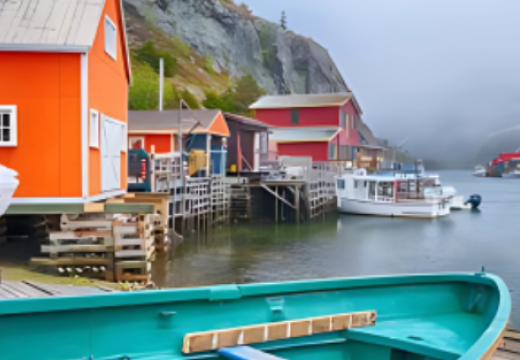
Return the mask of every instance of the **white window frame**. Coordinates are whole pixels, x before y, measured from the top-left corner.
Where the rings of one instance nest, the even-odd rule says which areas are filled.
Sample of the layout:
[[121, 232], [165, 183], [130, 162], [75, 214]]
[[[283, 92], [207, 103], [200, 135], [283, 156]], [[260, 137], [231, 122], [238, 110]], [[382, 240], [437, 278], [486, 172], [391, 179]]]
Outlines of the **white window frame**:
[[121, 152], [126, 153], [127, 153], [128, 149], [128, 135], [127, 124], [121, 121], [118, 122], [121, 124], [122, 137], [121, 140]]
[[[99, 149], [100, 143], [100, 114], [98, 110], [94, 109], [90, 109], [89, 126], [89, 147]], [[93, 121], [93, 114], [94, 116], [95, 114], [96, 118], [95, 124]], [[94, 125], [95, 129], [92, 129]]]
[[141, 149], [145, 150], [145, 137], [143, 136], [133, 136], [129, 135], [128, 138], [128, 148], [133, 150], [133, 147], [131, 146], [131, 142], [136, 140], [137, 141], [141, 141], [142, 146]]
[[[115, 62], [117, 59], [117, 39], [118, 29], [114, 22], [112, 21], [108, 15], [105, 15], [105, 22], [104, 26], [105, 34], [105, 51]], [[106, 31], [108, 30], [107, 23], [109, 23], [114, 28], [113, 39], [109, 38], [109, 34], [112, 35], [112, 32]]]
[[[5, 112], [9, 112], [11, 116], [10, 117], [10, 141], [5, 142], [0, 140], [0, 147], [15, 147], [18, 145], [17, 142], [17, 106], [15, 105], [0, 105], [0, 113]], [[2, 126], [0, 123], [0, 129]]]

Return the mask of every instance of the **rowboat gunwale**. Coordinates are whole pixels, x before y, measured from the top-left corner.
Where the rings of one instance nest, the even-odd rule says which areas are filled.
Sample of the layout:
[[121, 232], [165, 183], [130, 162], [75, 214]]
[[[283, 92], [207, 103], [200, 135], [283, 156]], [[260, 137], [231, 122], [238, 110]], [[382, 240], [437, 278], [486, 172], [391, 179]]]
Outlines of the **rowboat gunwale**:
[[1, 300], [0, 305], [0, 315], [50, 312], [66, 310], [78, 310], [96, 308], [158, 304], [166, 302], [174, 302], [204, 300], [215, 301], [222, 300], [234, 300], [246, 297], [276, 295], [316, 291], [325, 291], [371, 287], [417, 284], [428, 284], [454, 282], [462, 282], [475, 283], [492, 286], [496, 285], [500, 293], [500, 298], [507, 295], [509, 307], [510, 301], [508, 289], [500, 278], [490, 274], [460, 273], [437, 273], [435, 274], [417, 274], [365, 277], [336, 278], [270, 283], [259, 283], [240, 285], [221, 285], [201, 287], [160, 290], [152, 290], [136, 292], [118, 292], [96, 295], [79, 296], [75, 295], [49, 298], [30, 298]]
[[500, 277], [494, 275], [486, 274], [485, 276], [491, 279], [498, 290], [499, 298], [499, 302], [497, 310], [493, 319], [484, 333], [475, 343], [459, 360], [471, 360], [476, 359], [483, 360], [490, 359], [500, 342], [507, 327], [511, 309], [511, 298], [510, 293], [506, 285]]

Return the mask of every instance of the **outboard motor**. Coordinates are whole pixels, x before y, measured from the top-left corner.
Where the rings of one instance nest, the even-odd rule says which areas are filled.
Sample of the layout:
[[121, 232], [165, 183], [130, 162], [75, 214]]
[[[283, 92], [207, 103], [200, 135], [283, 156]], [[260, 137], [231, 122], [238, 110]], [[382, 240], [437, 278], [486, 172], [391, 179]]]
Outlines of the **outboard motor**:
[[482, 201], [482, 197], [480, 195], [476, 194], [473, 195], [471, 195], [469, 199], [465, 202], [465, 205], [470, 204], [472, 208], [472, 210], [477, 210]]

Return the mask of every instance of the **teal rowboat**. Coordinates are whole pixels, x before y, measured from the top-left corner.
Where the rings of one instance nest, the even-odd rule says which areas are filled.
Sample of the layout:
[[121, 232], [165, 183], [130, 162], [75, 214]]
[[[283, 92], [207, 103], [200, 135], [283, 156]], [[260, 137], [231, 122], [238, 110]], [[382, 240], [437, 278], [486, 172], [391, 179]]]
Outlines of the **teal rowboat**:
[[5, 360], [162, 360], [199, 359], [237, 359], [410, 360], [473, 360], [490, 358], [500, 341], [510, 314], [510, 295], [504, 283], [498, 277], [487, 274], [436, 274], [383, 277], [334, 279], [265, 284], [231, 285], [171, 290], [164, 290], [71, 297], [0, 300], [0, 359]]

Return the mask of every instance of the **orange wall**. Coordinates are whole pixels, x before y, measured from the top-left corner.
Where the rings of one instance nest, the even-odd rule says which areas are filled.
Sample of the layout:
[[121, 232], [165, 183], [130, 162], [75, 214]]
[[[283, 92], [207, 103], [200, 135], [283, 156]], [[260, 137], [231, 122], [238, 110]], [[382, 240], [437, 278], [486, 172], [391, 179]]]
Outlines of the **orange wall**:
[[0, 147], [0, 163], [19, 172], [20, 185], [15, 194], [16, 197], [81, 197], [81, 120], [80, 97], [80, 55], [74, 54], [30, 53], [16, 52], [0, 52], [0, 105], [16, 105], [18, 113], [18, 145], [14, 147]]
[[169, 134], [138, 134], [140, 135], [134, 134], [129, 134], [129, 139], [135, 137], [140, 138], [144, 138], [144, 150], [149, 153], [151, 153], [151, 149], [152, 145], [155, 145], [155, 153], [157, 154], [164, 153], [168, 153], [172, 152], [172, 136]]
[[[119, 8], [120, 0], [107, 0], [103, 14], [100, 21], [94, 43], [89, 53], [88, 58], [89, 109], [94, 108], [102, 114], [123, 122], [127, 123], [128, 93], [128, 79], [126, 74], [124, 45], [123, 38], [123, 25], [121, 21], [121, 12]], [[101, 170], [100, 149], [89, 148], [89, 196], [101, 194]], [[105, 52], [104, 27], [106, 14], [117, 26], [118, 35], [117, 62]], [[126, 153], [122, 153], [121, 160], [121, 189], [127, 189], [127, 158]]]
[[229, 128], [222, 113], [219, 113], [213, 122], [208, 130], [212, 133], [224, 136], [228, 136], [230, 135]]

